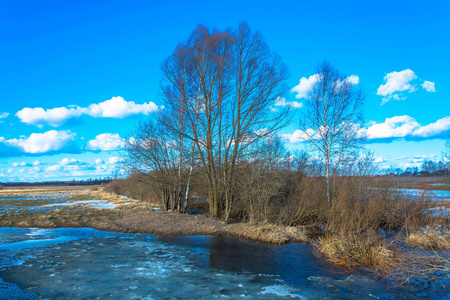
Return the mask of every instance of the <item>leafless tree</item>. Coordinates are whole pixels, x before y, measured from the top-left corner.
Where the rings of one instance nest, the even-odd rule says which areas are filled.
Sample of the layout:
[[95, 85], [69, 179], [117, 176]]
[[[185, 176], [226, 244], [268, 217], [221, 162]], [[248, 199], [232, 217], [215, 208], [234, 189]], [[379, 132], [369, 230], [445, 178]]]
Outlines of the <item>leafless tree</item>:
[[162, 66], [162, 89], [169, 118], [163, 120], [165, 127], [179, 136], [179, 148], [183, 144], [183, 140], [189, 141], [193, 145], [203, 168], [208, 188], [209, 207], [211, 216], [228, 218], [233, 204], [236, 200], [237, 166], [240, 161], [257, 155], [258, 150], [255, 142], [273, 134], [288, 123], [291, 117], [289, 107], [276, 111], [271, 110], [277, 98], [283, 96], [287, 89], [285, 83], [287, 76], [286, 68], [279, 57], [270, 51], [259, 33], [253, 33], [246, 24], [241, 24], [236, 32], [215, 30], [211, 31], [202, 26], [198, 27], [186, 42], [179, 44], [173, 54], [165, 60]]
[[442, 156], [445, 164], [446, 163], [450, 163], [450, 137], [445, 143], [444, 150], [442, 152]]
[[331, 208], [332, 202], [332, 196], [330, 190], [330, 178], [333, 168], [336, 169], [342, 161], [353, 155], [352, 152], [360, 146], [363, 138], [360, 132], [360, 128], [363, 124], [363, 118], [362, 109], [364, 97], [360, 89], [357, 89], [348, 78], [340, 73], [329, 62], [324, 61], [317, 68], [317, 81], [310, 87], [300, 123], [300, 128], [303, 132], [306, 139], [312, 147], [324, 161], [328, 204]]
[[127, 140], [126, 147], [127, 156], [125, 162], [126, 169], [131, 173], [142, 174], [138, 178], [143, 181], [143, 184], [151, 184], [159, 191], [164, 210], [175, 209], [178, 204], [179, 191], [178, 188], [178, 173], [177, 164], [179, 157], [178, 148], [168, 131], [164, 128], [160, 122], [151, 120], [147, 122], [140, 123], [136, 130], [131, 134], [131, 138]]

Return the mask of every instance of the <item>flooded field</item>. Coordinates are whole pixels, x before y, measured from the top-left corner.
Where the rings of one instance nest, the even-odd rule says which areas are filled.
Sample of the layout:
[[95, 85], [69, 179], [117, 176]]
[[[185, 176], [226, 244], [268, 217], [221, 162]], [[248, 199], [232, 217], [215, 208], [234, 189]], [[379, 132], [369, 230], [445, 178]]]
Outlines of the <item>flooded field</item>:
[[0, 299], [15, 297], [22, 299], [133, 299], [194, 298], [263, 299], [292, 298], [309, 299], [383, 299], [406, 298], [414, 296], [402, 290], [393, 290], [385, 283], [369, 278], [360, 272], [351, 273], [333, 267], [315, 257], [309, 244], [290, 244], [279, 246], [254, 242], [236, 238], [217, 236], [202, 236], [163, 238], [142, 234], [127, 234], [99, 231], [87, 228], [77, 229], [54, 229], [50, 230], [34, 229], [0, 228]]
[[[214, 235], [166, 237], [138, 233], [132, 234], [98, 230], [90, 228], [65, 228], [47, 229], [10, 227], [0, 229], [0, 299], [193, 299], [225, 298], [230, 299], [271, 299], [286, 298], [315, 299], [437, 299], [448, 299], [444, 289], [415, 289], [414, 293], [403, 288], [395, 288], [384, 280], [379, 280], [363, 270], [350, 271], [332, 266], [322, 259], [316, 258], [311, 243], [290, 243], [283, 245], [263, 243], [218, 234]], [[135, 218], [140, 204], [125, 197], [109, 198], [101, 194], [73, 190], [62, 192], [11, 193], [3, 192], [0, 196], [0, 213], [5, 216], [33, 214], [48, 215], [60, 214], [65, 210], [70, 209], [69, 213], [89, 211], [119, 212], [125, 210], [132, 212]], [[158, 226], [173, 226], [172, 217], [180, 217], [180, 214], [167, 215], [169, 223], [158, 223]], [[448, 200], [444, 194], [436, 206], [440, 206]], [[400, 193], [420, 193], [401, 189]], [[149, 216], [158, 217], [150, 212]]]
[[4, 214], [26, 212], [30, 213], [37, 212], [47, 212], [52, 210], [69, 208], [77, 210], [89, 208], [98, 209], [116, 209], [120, 205], [127, 205], [132, 204], [135, 200], [122, 196], [118, 197], [120, 201], [115, 200], [116, 201], [95, 198], [95, 192], [87, 190], [55, 191], [48, 190], [36, 191], [31, 190], [27, 191], [4, 191], [0, 192], [0, 213]]

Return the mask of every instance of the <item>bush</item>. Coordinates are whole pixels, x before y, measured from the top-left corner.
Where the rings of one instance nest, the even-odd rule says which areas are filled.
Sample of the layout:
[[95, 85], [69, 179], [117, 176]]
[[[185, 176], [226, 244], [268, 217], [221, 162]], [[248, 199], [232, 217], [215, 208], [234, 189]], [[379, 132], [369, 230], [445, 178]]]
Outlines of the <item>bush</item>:
[[388, 248], [384, 239], [375, 233], [365, 233], [367, 234], [351, 235], [328, 235], [325, 237], [319, 238], [315, 245], [317, 253], [321, 256], [325, 257], [330, 263], [351, 268], [361, 267], [376, 268], [388, 268], [392, 266], [394, 262], [394, 252]]
[[426, 230], [416, 232], [412, 233], [407, 236], [406, 240], [408, 244], [414, 247], [425, 249], [440, 250], [446, 250], [450, 249], [450, 232], [444, 232], [438, 229], [427, 228]]

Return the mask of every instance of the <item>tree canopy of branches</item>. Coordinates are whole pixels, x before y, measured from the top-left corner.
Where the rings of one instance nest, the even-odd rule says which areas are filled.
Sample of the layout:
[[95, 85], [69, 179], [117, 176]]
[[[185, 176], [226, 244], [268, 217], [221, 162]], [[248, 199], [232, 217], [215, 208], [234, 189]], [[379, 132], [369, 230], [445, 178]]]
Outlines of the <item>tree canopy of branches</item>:
[[271, 52], [260, 34], [251, 31], [247, 24], [241, 24], [236, 31], [209, 30], [201, 25], [193, 31], [188, 40], [179, 44], [173, 53], [163, 62], [161, 86], [165, 102], [164, 116], [161, 122], [175, 137], [180, 156], [178, 169], [182, 169], [182, 153], [195, 151], [199, 163], [202, 167], [208, 188], [209, 211], [212, 216], [228, 219], [233, 204], [236, 200], [238, 183], [238, 170], [240, 162], [252, 160], [261, 149], [257, 145], [256, 141], [272, 135], [289, 122], [291, 116], [289, 106], [279, 110], [272, 109], [276, 99], [284, 95], [287, 90], [285, 83], [287, 71], [279, 56]]
[[300, 122], [300, 128], [304, 134], [305, 138], [314, 151], [324, 160], [328, 203], [331, 208], [332, 200], [332, 196], [330, 190], [330, 174], [333, 168], [336, 169], [345, 160], [352, 157], [352, 151], [360, 147], [362, 139], [360, 129], [363, 124], [363, 116], [362, 109], [364, 97], [360, 89], [356, 88], [349, 78], [343, 75], [328, 62], [324, 61], [317, 67], [316, 82], [311, 85]]
[[168, 131], [158, 121], [150, 121], [148, 122], [140, 123], [126, 144], [127, 157], [126, 162], [127, 169], [132, 173], [140, 174], [144, 184], [152, 184], [159, 193], [163, 203], [164, 210], [174, 209], [177, 203], [176, 199], [177, 195], [176, 184], [178, 150], [174, 144], [170, 142], [171, 137]]
[[442, 156], [445, 164], [446, 163], [450, 163], [450, 136], [445, 143], [444, 150], [442, 152]]

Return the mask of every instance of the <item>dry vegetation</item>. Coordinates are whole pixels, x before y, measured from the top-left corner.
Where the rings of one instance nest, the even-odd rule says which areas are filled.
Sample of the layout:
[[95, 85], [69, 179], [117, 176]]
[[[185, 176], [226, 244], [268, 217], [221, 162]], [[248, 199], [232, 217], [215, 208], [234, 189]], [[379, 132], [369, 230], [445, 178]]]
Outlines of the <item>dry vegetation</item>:
[[382, 238], [379, 235], [373, 234], [338, 236], [328, 236], [320, 238], [315, 242], [318, 253], [327, 259], [331, 263], [349, 268], [361, 267], [374, 268], [382, 268], [387, 269], [392, 267], [395, 261], [393, 252]]
[[437, 229], [426, 228], [428, 229], [419, 231], [412, 233], [407, 236], [406, 240], [409, 245], [423, 249], [442, 250], [446, 250], [450, 249], [450, 232]]
[[[125, 199], [117, 194], [104, 191], [103, 187], [94, 187], [89, 190], [79, 190], [71, 187], [70, 191], [78, 191], [84, 195], [89, 195], [90, 199], [107, 200], [120, 205], [118, 210], [108, 209], [93, 209], [82, 205], [66, 207], [59, 209], [53, 209], [48, 211], [28, 212], [24, 210], [7, 214], [0, 214], [0, 227], [21, 227], [25, 228], [36, 227], [40, 228], [77, 227], [89, 227], [100, 230], [134, 233], [138, 232], [165, 236], [186, 235], [217, 235], [224, 234], [272, 243], [281, 244], [292, 241], [307, 241], [305, 230], [301, 228], [297, 228], [271, 225], [227, 224], [220, 220], [211, 218], [203, 214], [181, 214], [174, 212], [169, 212], [157, 209], [159, 205], [155, 203], [137, 201], [130, 204], [131, 199]], [[67, 191], [66, 187], [62, 190], [57, 188], [43, 189], [27, 189], [5, 190], [5, 194], [19, 193], [19, 195], [39, 195]], [[19, 202], [24, 200], [14, 200]], [[29, 204], [33, 206], [34, 202]]]

